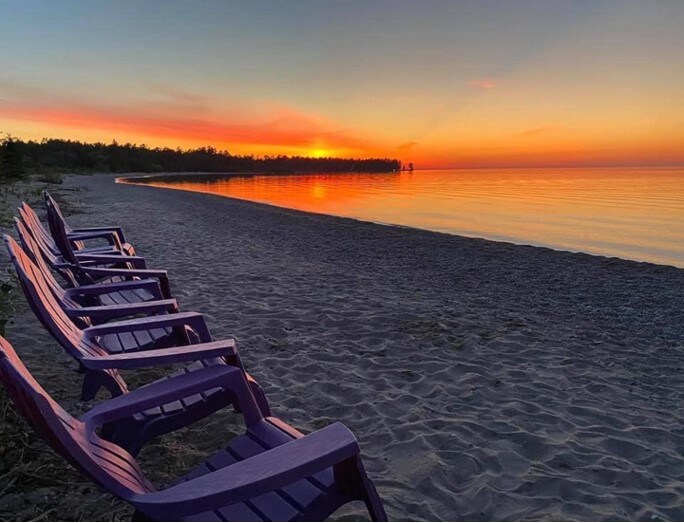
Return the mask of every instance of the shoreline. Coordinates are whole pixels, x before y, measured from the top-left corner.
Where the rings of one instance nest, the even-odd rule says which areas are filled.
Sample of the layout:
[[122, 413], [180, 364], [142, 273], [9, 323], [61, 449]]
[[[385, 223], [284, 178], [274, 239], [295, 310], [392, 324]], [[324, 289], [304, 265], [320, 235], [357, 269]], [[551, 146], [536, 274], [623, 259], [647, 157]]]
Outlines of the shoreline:
[[[168, 178], [188, 176], [195, 178], [199, 175], [205, 175], [209, 178], [216, 177], [226, 178], [264, 176], [280, 176], [284, 173], [250, 173], [246, 174], [236, 173], [165, 173], [158, 175], [150, 175], [140, 174], [120, 176], [115, 175], [115, 183], [119, 184], [148, 187], [186, 192], [218, 197], [286, 210], [321, 216], [355, 221], [366, 224], [389, 227], [395, 227], [415, 231], [427, 232], [435, 234], [453, 236], [459, 238], [479, 240], [486, 242], [500, 243], [516, 247], [526, 247], [544, 249], [560, 253], [575, 255], [582, 255], [620, 261], [658, 266], [684, 270], [684, 266], [680, 267], [671, 264], [611, 256], [594, 252], [568, 250], [544, 244], [522, 243], [516, 243], [512, 240], [488, 238], [480, 236], [469, 236], [462, 233], [434, 230], [415, 226], [384, 222], [346, 216], [322, 213], [277, 205], [267, 202], [244, 199], [226, 195], [221, 195], [188, 190], [180, 187], [143, 182], [136, 183], [135, 179]], [[286, 175], [306, 175], [311, 173], [289, 173]], [[352, 173], [325, 173], [343, 175]], [[370, 173], [374, 174], [393, 174], [391, 173]]]
[[[61, 189], [84, 211], [68, 218], [75, 226], [119, 224], [151, 268], [167, 268], [182, 310], [204, 312], [214, 337], [236, 336], [246, 367], [265, 388], [275, 414], [307, 432], [339, 419], [357, 434], [369, 473], [385, 502], [391, 519], [513, 520], [518, 519], [683, 519], [684, 485], [680, 448], [684, 447], [682, 371], [684, 328], [684, 270], [669, 266], [480, 239], [312, 213], [214, 195], [113, 183], [114, 175], [69, 176]], [[69, 410], [78, 409], [74, 366], [27, 309], [8, 328], [7, 337], [42, 384]], [[224, 443], [237, 428], [232, 413], [221, 413], [167, 438], [143, 452], [142, 460], [161, 482]], [[58, 491], [53, 503], [104, 501]], [[362, 513], [352, 506], [338, 513], [338, 517], [357, 517]], [[150, 370], [135, 375], [146, 381], [162, 371]]]

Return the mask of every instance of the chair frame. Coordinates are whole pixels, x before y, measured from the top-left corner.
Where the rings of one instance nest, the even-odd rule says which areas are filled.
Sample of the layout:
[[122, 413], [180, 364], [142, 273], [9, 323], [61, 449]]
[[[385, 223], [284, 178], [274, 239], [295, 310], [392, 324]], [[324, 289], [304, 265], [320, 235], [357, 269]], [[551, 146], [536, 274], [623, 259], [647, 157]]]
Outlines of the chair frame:
[[[364, 502], [373, 521], [386, 521], [387, 517], [380, 499], [363, 466], [358, 443], [348, 428], [338, 422], [305, 436], [279, 419], [262, 414], [242, 373], [237, 368], [215, 365], [160, 383], [152, 384], [97, 406], [76, 420], [58, 405], [33, 378], [7, 341], [0, 337], [0, 378], [16, 407], [47, 443], [75, 467], [111, 493], [131, 504], [136, 510], [135, 519], [175, 521], [181, 519], [197, 520], [211, 515], [245, 520], [247, 511], [264, 519], [283, 520], [292, 516], [300, 520], [321, 521], [347, 502], [359, 500]], [[132, 454], [96, 434], [99, 426], [114, 424], [135, 414], [191, 394], [197, 394], [217, 387], [230, 392], [239, 404], [247, 432], [231, 441], [226, 452], [220, 451], [200, 467], [180, 478], [170, 487], [158, 491], [148, 479]], [[225, 459], [241, 452], [240, 459]], [[247, 443], [254, 450], [244, 450]]]
[[[85, 401], [92, 400], [103, 387], [114, 397], [131, 392], [119, 371], [156, 366], [167, 366], [186, 362], [191, 364], [175, 373], [179, 375], [199, 368], [217, 364], [239, 368], [250, 385], [264, 414], [271, 415], [265, 394], [260, 386], [244, 369], [234, 339], [214, 340], [202, 315], [196, 312], [178, 313], [176, 300], [161, 300], [128, 307], [132, 314], [142, 313], [158, 315], [100, 324], [83, 328], [66, 313], [51, 291], [41, 271], [15, 241], [6, 234], [5, 243], [20, 280], [22, 288], [33, 311], [52, 335], [79, 364], [83, 379], [81, 399]], [[236, 404], [233, 397], [217, 393], [200, 397], [189, 398], [144, 419], [132, 419], [129, 424], [139, 428], [112, 433], [111, 438], [134, 453], [149, 439], [201, 418], [228, 404]], [[117, 315], [124, 314], [118, 306], [97, 307], [99, 315], [112, 310]], [[117, 347], [104, 345], [107, 336], [114, 337], [121, 345]], [[78, 313], [87, 317], [82, 308]]]

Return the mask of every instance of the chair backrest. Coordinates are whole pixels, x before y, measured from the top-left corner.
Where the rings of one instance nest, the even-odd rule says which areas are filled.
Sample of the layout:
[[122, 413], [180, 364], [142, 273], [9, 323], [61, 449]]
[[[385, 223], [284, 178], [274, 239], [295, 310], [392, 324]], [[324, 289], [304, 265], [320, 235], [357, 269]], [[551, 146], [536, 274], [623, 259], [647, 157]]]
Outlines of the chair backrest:
[[[60, 238], [60, 249], [51, 234], [47, 232], [35, 213], [28, 204], [23, 203], [19, 210], [21, 220], [36, 242], [43, 257], [51, 267], [55, 270], [72, 286], [92, 284], [97, 282], [86, 272], [82, 270], [81, 262], [76, 256], [71, 242], [68, 238], [62, 224], [56, 226], [57, 231], [62, 231]], [[33, 252], [28, 254], [32, 256]], [[75, 242], [81, 244], [83, 242]]]
[[54, 257], [61, 256], [58, 248], [51, 235], [44, 227], [39, 217], [33, 208], [25, 202], [23, 202], [19, 208], [19, 215], [36, 239], [44, 245]]
[[77, 358], [86, 355], [106, 354], [105, 350], [94, 346], [85, 346], [82, 342], [82, 331], [69, 317], [64, 311], [61, 304], [55, 297], [41, 270], [31, 260], [28, 256], [12, 237], [5, 235], [4, 240], [12, 262], [16, 270], [26, 297], [32, 309], [47, 329], [71, 355]]
[[81, 421], [73, 417], [54, 401], [30, 373], [7, 340], [0, 336], [0, 380], [19, 413], [50, 446], [76, 468], [117, 496], [127, 499], [136, 494], [152, 492], [154, 488], [142, 471], [134, 457], [120, 447], [99, 437]]
[[[71, 234], [73, 230], [66, 221], [58, 203], [47, 191], [43, 192], [44, 201], [46, 206], [48, 218], [48, 224], [54, 237], [55, 232], [53, 231], [53, 227], [57, 227], [57, 224], [61, 222], [67, 234]], [[69, 243], [74, 245], [75, 250], [80, 250], [85, 248], [85, 243], [81, 241], [72, 241]]]
[[[83, 357], [106, 356], [109, 352], [93, 340], [84, 339], [82, 330], [65, 312], [60, 304], [54, 296], [40, 269], [35, 265], [15, 240], [8, 235], [4, 235], [4, 240], [12, 262], [17, 272], [22, 288], [31, 308], [41, 322], [52, 335], [68, 353], [78, 361]], [[102, 372], [110, 376], [113, 384], [115, 383], [121, 393], [126, 393], [128, 388], [121, 374], [115, 369], [107, 369]]]
[[79, 261], [75, 254], [74, 249], [68, 237], [68, 233], [67, 226], [60, 211], [55, 208], [56, 202], [51, 198], [46, 198], [45, 202], [47, 210], [49, 227], [53, 239], [65, 261], [78, 266], [80, 265]]
[[[20, 218], [15, 217], [15, 226], [25, 251], [36, 264], [42, 263], [48, 265], [59, 274], [67, 283], [69, 287], [74, 287], [79, 285], [78, 279], [74, 273], [62, 259], [54, 254], [52, 250], [42, 237], [39, 231], [36, 231], [29, 218], [22, 207], [19, 210]], [[31, 247], [29, 243], [29, 239], [33, 240], [32, 244], [35, 248]], [[21, 229], [18, 224], [21, 224]]]
[[57, 201], [50, 195], [48, 191], [43, 191], [43, 197], [48, 213], [48, 220], [50, 225], [50, 216], [51, 214], [60, 219], [64, 224], [67, 233], [73, 232], [71, 228], [66, 221], [59, 205]]
[[[20, 237], [24, 252], [41, 272], [47, 285], [53, 294], [55, 300], [59, 303], [62, 308], [77, 308], [81, 305], [69, 297], [54, 276], [48, 265], [45, 261], [35, 240], [29, 233], [21, 221], [15, 218], [15, 226]], [[90, 321], [86, 319], [81, 319], [76, 323], [79, 327], [84, 328], [92, 325]]]

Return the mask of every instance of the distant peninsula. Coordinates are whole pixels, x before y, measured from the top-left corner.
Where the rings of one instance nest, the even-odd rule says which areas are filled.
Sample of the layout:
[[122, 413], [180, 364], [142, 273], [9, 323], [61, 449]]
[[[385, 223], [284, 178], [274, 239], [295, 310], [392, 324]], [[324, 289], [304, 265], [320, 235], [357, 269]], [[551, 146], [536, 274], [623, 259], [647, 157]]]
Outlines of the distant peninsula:
[[234, 155], [225, 150], [218, 150], [210, 146], [193, 149], [150, 148], [144, 145], [116, 143], [89, 143], [60, 139], [44, 139], [40, 141], [28, 141], [7, 137], [0, 142], [0, 162], [4, 164], [8, 174], [18, 177], [23, 173], [98, 173], [155, 172], [264, 173], [360, 172], [388, 172], [401, 170], [402, 166], [400, 160], [384, 158], [352, 159], [327, 157], [319, 158], [299, 156], [268, 156]]

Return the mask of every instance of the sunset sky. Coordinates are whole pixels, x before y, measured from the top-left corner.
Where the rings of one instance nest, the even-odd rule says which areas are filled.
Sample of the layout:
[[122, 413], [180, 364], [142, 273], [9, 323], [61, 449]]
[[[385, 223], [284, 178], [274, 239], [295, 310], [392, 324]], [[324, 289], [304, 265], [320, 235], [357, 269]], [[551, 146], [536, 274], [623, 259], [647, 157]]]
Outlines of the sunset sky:
[[129, 141], [154, 146], [191, 147], [208, 144], [235, 153], [393, 157], [425, 167], [500, 167], [600, 165], [684, 165], [684, 2], [576, 1], [331, 1], [263, 2], [258, 0], [222, 2], [60, 1], [0, 0], [0, 130], [28, 140], [55, 137], [94, 141]]

